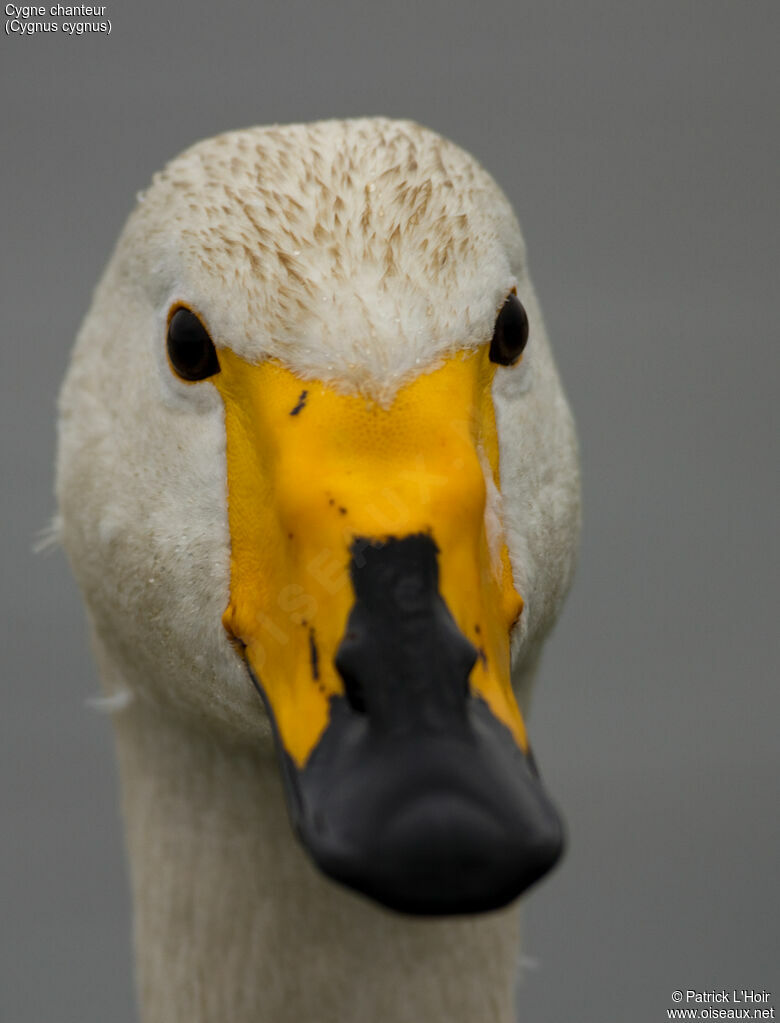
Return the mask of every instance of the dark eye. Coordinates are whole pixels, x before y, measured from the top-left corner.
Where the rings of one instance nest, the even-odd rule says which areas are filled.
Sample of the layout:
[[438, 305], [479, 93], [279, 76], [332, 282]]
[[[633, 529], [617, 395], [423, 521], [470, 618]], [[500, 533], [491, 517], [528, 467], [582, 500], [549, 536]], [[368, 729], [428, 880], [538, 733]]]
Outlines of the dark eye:
[[167, 337], [167, 350], [172, 367], [181, 378], [188, 381], [199, 381], [214, 375], [220, 371], [220, 367], [215, 347], [206, 329], [198, 317], [187, 308], [179, 307], [169, 321]]
[[511, 293], [506, 300], [499, 313], [495, 325], [489, 353], [490, 360], [501, 365], [511, 365], [520, 357], [527, 343], [529, 332], [529, 326], [526, 311], [515, 293]]

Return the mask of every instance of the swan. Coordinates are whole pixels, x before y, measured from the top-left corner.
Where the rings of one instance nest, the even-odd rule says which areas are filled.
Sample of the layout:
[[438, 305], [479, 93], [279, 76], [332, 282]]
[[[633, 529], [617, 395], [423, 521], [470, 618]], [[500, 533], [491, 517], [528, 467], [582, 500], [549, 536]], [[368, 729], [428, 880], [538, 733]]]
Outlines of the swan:
[[194, 145], [157, 173], [129, 216], [79, 333], [60, 397], [57, 491], [60, 537], [83, 595], [95, 657], [115, 732], [132, 889], [138, 998], [144, 1023], [511, 1021], [519, 946], [517, 897], [554, 865], [563, 845], [560, 819], [538, 776], [522, 717], [541, 648], [569, 587], [579, 538], [577, 438], [528, 275], [523, 237], [507, 200], [486, 171], [460, 147], [411, 122], [369, 118], [234, 131]]

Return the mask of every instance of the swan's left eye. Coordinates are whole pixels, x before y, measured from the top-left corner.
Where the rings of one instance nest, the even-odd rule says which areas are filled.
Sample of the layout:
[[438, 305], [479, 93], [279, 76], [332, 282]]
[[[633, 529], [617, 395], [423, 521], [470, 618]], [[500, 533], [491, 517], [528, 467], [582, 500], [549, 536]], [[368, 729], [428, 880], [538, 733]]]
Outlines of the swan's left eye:
[[529, 332], [529, 325], [526, 311], [516, 294], [512, 292], [507, 298], [498, 315], [495, 325], [489, 353], [491, 361], [503, 365], [512, 365], [518, 360], [527, 343]]
[[179, 377], [187, 381], [199, 381], [214, 375], [220, 371], [220, 367], [215, 347], [207, 331], [198, 316], [185, 307], [180, 307], [174, 312], [168, 324], [167, 349], [171, 365]]

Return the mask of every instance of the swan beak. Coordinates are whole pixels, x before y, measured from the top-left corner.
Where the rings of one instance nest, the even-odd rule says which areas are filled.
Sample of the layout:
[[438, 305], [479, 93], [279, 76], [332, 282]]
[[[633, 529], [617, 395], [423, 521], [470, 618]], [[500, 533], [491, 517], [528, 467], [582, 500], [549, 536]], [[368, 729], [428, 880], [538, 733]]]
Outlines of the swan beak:
[[225, 404], [229, 527], [231, 539], [231, 595], [222, 620], [230, 636], [239, 642], [273, 724], [292, 822], [308, 851], [326, 874], [396, 910], [420, 914], [474, 913], [507, 904], [554, 865], [563, 847], [562, 824], [539, 779], [510, 681], [509, 634], [523, 607], [514, 586], [507, 550], [489, 505], [499, 492], [498, 446], [491, 390], [494, 368], [484, 349], [455, 356], [400, 389], [389, 407], [300, 378], [276, 362], [250, 365], [228, 350], [220, 353], [221, 372], [213, 379]]

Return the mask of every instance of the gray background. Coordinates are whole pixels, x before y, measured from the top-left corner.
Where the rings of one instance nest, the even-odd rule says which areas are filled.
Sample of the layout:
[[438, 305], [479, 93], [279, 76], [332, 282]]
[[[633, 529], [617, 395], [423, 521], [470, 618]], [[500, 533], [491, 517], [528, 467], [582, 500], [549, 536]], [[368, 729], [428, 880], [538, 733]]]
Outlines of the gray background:
[[30, 545], [53, 509], [54, 402], [73, 336], [135, 194], [162, 163], [194, 140], [237, 126], [369, 113], [412, 116], [475, 152], [507, 191], [523, 223], [536, 282], [582, 436], [586, 535], [576, 586], [544, 661], [531, 727], [540, 763], [570, 825], [571, 850], [561, 870], [527, 898], [524, 1019], [540, 1023], [665, 1020], [673, 988], [767, 987], [778, 995], [778, 832], [777, 417], [780, 232], [777, 203], [780, 10], [776, 3], [443, 3], [388, 4], [264, 3], [242, 9], [198, 2], [111, 4], [112, 36], [1, 38], [2, 176], [2, 648], [0, 894], [0, 1019], [128, 1023], [133, 1017], [128, 904], [109, 725], [84, 704], [97, 687], [79, 600], [61, 553], [33, 558]]

